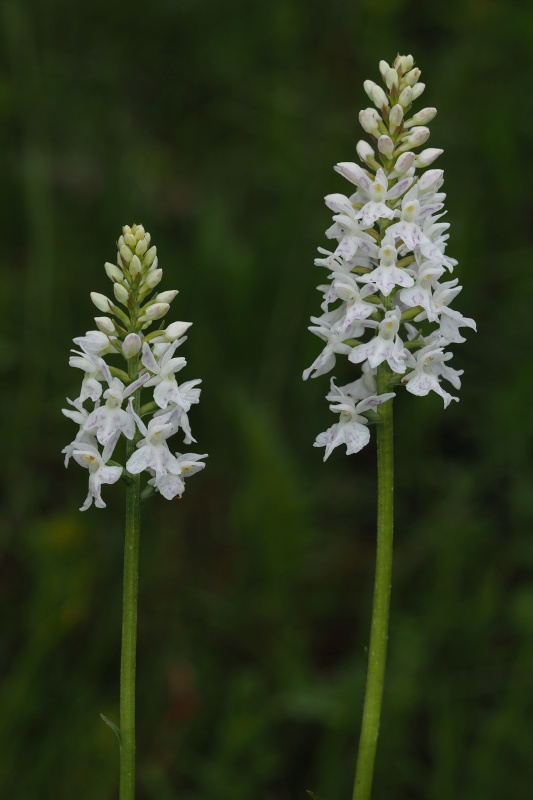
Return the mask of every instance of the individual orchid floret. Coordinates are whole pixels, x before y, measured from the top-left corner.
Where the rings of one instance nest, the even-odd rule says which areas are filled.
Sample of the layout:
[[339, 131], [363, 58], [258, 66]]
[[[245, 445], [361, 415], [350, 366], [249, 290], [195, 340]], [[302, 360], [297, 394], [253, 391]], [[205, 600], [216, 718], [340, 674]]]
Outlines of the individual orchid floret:
[[403, 374], [411, 358], [410, 353], [405, 349], [399, 334], [401, 312], [399, 307], [386, 312], [383, 320], [379, 323], [376, 335], [368, 342], [352, 349], [348, 356], [349, 360], [354, 363], [360, 363], [367, 359], [370, 366], [375, 368], [385, 361], [393, 372]]
[[174, 403], [181, 406], [185, 411], [189, 410], [190, 406], [182, 395], [176, 379], [174, 375], [186, 365], [186, 361], [183, 357], [173, 358], [174, 352], [186, 337], [166, 346], [163, 353], [157, 361], [148, 344], [143, 344], [142, 363], [153, 376], [146, 382], [146, 387], [155, 386], [154, 395], [154, 400], [160, 408], [166, 409], [169, 403]]
[[398, 182], [389, 191], [388, 181], [383, 169], [379, 168], [373, 181], [369, 177], [367, 173], [356, 164], [351, 162], [341, 162], [334, 168], [343, 176], [358, 187], [360, 191], [356, 196], [362, 203], [361, 209], [357, 212], [356, 217], [361, 220], [365, 228], [370, 228], [379, 218], [394, 219], [394, 211], [386, 204], [387, 200], [394, 200], [401, 196], [409, 187], [412, 182], [412, 178], [406, 178]]
[[424, 396], [433, 391], [443, 398], [445, 409], [453, 399], [458, 402], [458, 398], [451, 395], [442, 388], [439, 380], [441, 376], [450, 382], [457, 389], [461, 388], [460, 376], [464, 372], [455, 370], [447, 366], [445, 362], [452, 358], [452, 353], [445, 353], [442, 347], [436, 347], [432, 343], [416, 353], [416, 361], [414, 370], [402, 378], [402, 382], [410, 393], [415, 395]]
[[328, 313], [319, 318], [312, 317], [310, 320], [318, 324], [309, 327], [310, 331], [326, 342], [326, 346], [310, 367], [303, 372], [304, 381], [310, 376], [315, 378], [330, 371], [335, 366], [337, 354], [349, 355], [353, 347], [345, 341], [360, 335], [364, 329], [362, 325], [358, 323], [343, 331], [337, 328], [337, 324], [342, 321], [344, 315], [342, 309]]
[[95, 402], [101, 397], [103, 389], [101, 383], [104, 379], [101, 369], [103, 363], [101, 358], [90, 354], [77, 351], [71, 351], [75, 354], [69, 358], [69, 366], [83, 370], [84, 374], [80, 392], [78, 399], [80, 403], [84, 403], [88, 398]]
[[433, 322], [438, 319], [438, 313], [435, 308], [433, 293], [433, 289], [437, 285], [438, 279], [445, 271], [443, 267], [438, 264], [434, 264], [430, 262], [424, 262], [425, 266], [420, 267], [415, 283], [409, 288], [402, 289], [399, 294], [399, 298], [407, 307], [414, 308], [419, 306], [426, 312], [426, 316], [429, 321]]
[[176, 461], [180, 468], [180, 474], [167, 473], [161, 476], [154, 475], [147, 483], [153, 487], [168, 500], [173, 500], [176, 496], [180, 498], [185, 490], [185, 479], [205, 468], [205, 464], [201, 459], [207, 458], [207, 454], [182, 454], [176, 453]]
[[414, 280], [406, 269], [401, 269], [396, 266], [397, 255], [397, 251], [394, 245], [390, 242], [383, 245], [379, 250], [379, 265], [370, 273], [362, 276], [360, 280], [372, 284], [377, 287], [384, 297], [388, 297], [395, 287], [408, 287], [413, 286]]
[[137, 444], [137, 449], [127, 461], [126, 468], [131, 474], [138, 474], [145, 470], [153, 470], [157, 478], [169, 473], [180, 475], [180, 467], [175, 457], [171, 454], [166, 440], [173, 434], [173, 425], [156, 417], [151, 420], [146, 427], [133, 409], [132, 400], [130, 399], [128, 408], [129, 412], [136, 422], [139, 430], [143, 437]]
[[368, 421], [362, 414], [367, 411], [374, 410], [382, 403], [393, 398], [395, 393], [386, 393], [382, 395], [367, 397], [357, 403], [352, 397], [338, 390], [339, 396], [335, 403], [330, 406], [330, 410], [341, 414], [338, 422], [316, 437], [314, 447], [325, 447], [324, 462], [337, 446], [345, 444], [347, 455], [359, 452], [368, 442], [370, 438], [370, 432], [368, 428]]
[[104, 404], [95, 409], [88, 417], [84, 425], [85, 430], [95, 434], [99, 443], [104, 445], [118, 433], [122, 432], [127, 439], [133, 439], [135, 432], [135, 422], [130, 413], [121, 407], [124, 400], [146, 383], [149, 377], [146, 373], [131, 383], [126, 387], [120, 379], [111, 377], [107, 365], [103, 361], [102, 370], [106, 376], [109, 388], [103, 393]]
[[117, 434], [109, 440], [101, 455], [96, 447], [89, 444], [80, 443], [72, 454], [77, 463], [81, 466], [89, 470], [89, 491], [86, 499], [80, 510], [85, 511], [94, 503], [97, 508], [106, 508], [105, 504], [101, 497], [101, 484], [114, 484], [120, 479], [123, 470], [121, 466], [106, 466], [113, 453], [119, 434]]

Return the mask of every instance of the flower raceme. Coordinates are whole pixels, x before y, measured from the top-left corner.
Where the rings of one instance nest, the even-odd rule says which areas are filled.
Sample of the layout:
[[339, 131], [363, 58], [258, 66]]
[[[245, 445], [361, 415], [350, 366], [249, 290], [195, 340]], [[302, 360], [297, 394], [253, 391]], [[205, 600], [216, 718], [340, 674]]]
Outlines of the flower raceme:
[[[101, 496], [101, 486], [143, 472], [149, 473], [145, 495], [157, 490], [167, 499], [181, 496], [185, 488], [184, 479], [203, 468], [206, 455], [171, 453], [168, 438], [181, 431], [186, 445], [194, 443], [188, 418], [190, 407], [200, 401], [199, 379], [178, 384], [176, 373], [186, 366], [185, 358], [173, 355], [188, 338], [184, 335], [192, 323], [174, 322], [165, 327], [164, 319], [178, 291], [155, 292], [163, 274], [150, 236], [141, 225], [124, 226], [118, 242], [117, 264], [105, 263], [105, 271], [113, 286], [113, 300], [100, 293], [90, 293], [93, 304], [107, 316], [95, 317], [96, 329], [74, 339], [77, 348], [69, 360], [69, 365], [83, 373], [79, 396], [62, 412], [79, 426], [73, 441], [63, 449], [66, 467], [71, 457], [81, 466], [89, 471], [89, 491], [81, 510], [86, 510], [93, 502], [98, 509], [106, 506]], [[123, 466], [110, 460], [121, 437], [137, 445]], [[152, 389], [152, 400], [141, 406], [141, 390]], [[125, 361], [125, 370], [105, 360], [108, 356]], [[158, 328], [149, 332], [155, 322]], [[146, 423], [142, 418], [151, 417]]]
[[433, 391], [442, 397], [446, 408], [455, 399], [440, 385], [443, 379], [459, 390], [461, 373], [446, 364], [453, 355], [444, 348], [465, 341], [459, 329], [466, 327], [477, 329], [474, 321], [448, 306], [461, 290], [457, 279], [440, 282], [441, 277], [452, 271], [457, 262], [445, 254], [449, 224], [440, 220], [444, 215], [443, 170], [429, 168], [443, 151], [432, 147], [415, 153], [429, 138], [428, 123], [436, 116], [436, 108], [425, 108], [410, 116], [412, 105], [426, 87], [419, 80], [420, 72], [411, 56], [397, 56], [392, 66], [381, 60], [379, 68], [386, 89], [369, 80], [363, 86], [374, 106], [360, 112], [359, 119], [364, 131], [373, 138], [375, 148], [362, 139], [355, 148], [362, 164], [341, 161], [334, 170], [351, 184], [350, 192], [330, 194], [324, 200], [333, 213], [333, 224], [325, 234], [335, 245], [329, 250], [321, 249], [315, 264], [329, 270], [329, 282], [318, 287], [323, 296], [322, 316], [312, 317], [310, 330], [325, 342], [324, 348], [302, 377], [325, 375], [336, 366], [336, 355], [345, 355], [351, 363], [362, 364], [363, 376], [344, 387], [337, 387], [333, 378], [328, 398], [331, 410], [340, 415], [339, 421], [317, 437], [314, 446], [325, 447], [324, 461], [336, 446], [346, 445], [347, 454], [359, 452], [370, 440], [367, 424], [380, 404], [394, 397], [392, 390], [376, 394], [378, 368], [387, 364], [387, 390], [403, 384], [410, 393], [423, 396]]

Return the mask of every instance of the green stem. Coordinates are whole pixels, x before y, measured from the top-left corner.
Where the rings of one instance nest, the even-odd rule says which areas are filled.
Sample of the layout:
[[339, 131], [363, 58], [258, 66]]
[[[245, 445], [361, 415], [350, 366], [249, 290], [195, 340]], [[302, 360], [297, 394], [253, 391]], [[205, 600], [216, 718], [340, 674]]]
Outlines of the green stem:
[[[140, 475], [134, 475], [126, 490], [126, 515], [124, 561], [122, 641], [120, 683], [120, 800], [134, 800], [135, 794], [135, 697], [138, 573], [140, 529]], [[130, 381], [136, 380], [139, 372], [139, 359], [137, 355], [128, 361], [128, 370]], [[137, 414], [140, 406], [140, 388], [133, 394], [133, 404]], [[126, 456], [127, 460], [135, 449], [135, 439], [127, 442]]]
[[[388, 626], [391, 586], [393, 546], [393, 401], [389, 400], [378, 407], [380, 422], [377, 427], [378, 478], [377, 556], [366, 688], [360, 741], [357, 761], [353, 800], [370, 800], [374, 766], [379, 730], [387, 651]], [[388, 392], [391, 372], [387, 364], [383, 363], [378, 367], [377, 380], [377, 394]]]

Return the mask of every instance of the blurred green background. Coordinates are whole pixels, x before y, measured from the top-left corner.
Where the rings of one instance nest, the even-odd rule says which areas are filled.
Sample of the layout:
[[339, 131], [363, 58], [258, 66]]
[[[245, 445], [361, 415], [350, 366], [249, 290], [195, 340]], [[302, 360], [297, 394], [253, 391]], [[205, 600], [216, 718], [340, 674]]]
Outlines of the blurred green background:
[[[304, 800], [307, 787], [326, 800], [350, 798], [362, 699], [374, 564], [375, 446], [349, 459], [338, 449], [325, 465], [313, 437], [334, 421], [324, 400], [329, 377], [302, 383], [301, 374], [321, 348], [305, 327], [320, 305], [315, 286], [323, 277], [312, 261], [331, 218], [322, 196], [346, 188], [331, 166], [355, 158], [358, 110], [368, 104], [361, 82], [378, 78], [377, 61], [412, 52], [428, 88], [419, 106], [438, 106], [429, 145], [442, 148], [452, 237], [448, 252], [459, 259], [458, 274], [465, 288], [456, 306], [479, 325], [456, 351], [455, 367], [465, 369], [461, 401], [444, 412], [440, 398], [400, 395], [396, 404], [397, 479], [396, 548], [389, 668], [375, 782], [375, 800], [529, 800], [533, 783], [533, 626], [532, 355], [533, 254], [532, 229], [533, 7], [486, 0], [459, 0], [442, 4], [406, 2], [153, 0], [143, 7], [120, 1], [76, 4], [65, 0], [3, 0], [0, 9], [1, 310], [2, 440], [0, 703], [0, 795], [18, 800], [110, 800], [117, 796], [117, 743], [98, 712], [117, 720], [124, 489], [107, 487], [108, 511], [79, 514], [88, 476], [74, 466], [65, 472], [60, 451], [75, 429], [60, 413], [66, 395], [73, 397], [81, 376], [66, 366], [71, 338], [94, 326], [88, 292], [109, 290], [103, 268], [124, 223], [142, 222], [152, 234], [165, 272], [164, 288], [180, 288], [173, 317], [195, 321], [183, 353], [190, 360], [184, 378], [204, 378], [202, 402], [190, 415], [200, 452], [210, 452], [207, 469], [189, 482], [183, 501], [153, 500], [145, 506], [141, 561], [138, 678], [139, 800]], [[344, 359], [338, 382], [352, 379]]]

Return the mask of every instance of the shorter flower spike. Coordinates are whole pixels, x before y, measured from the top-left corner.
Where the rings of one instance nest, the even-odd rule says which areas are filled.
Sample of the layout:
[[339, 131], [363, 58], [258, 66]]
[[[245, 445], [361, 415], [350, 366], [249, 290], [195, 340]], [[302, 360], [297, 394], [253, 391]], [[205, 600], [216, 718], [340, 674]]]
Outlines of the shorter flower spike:
[[[192, 435], [188, 415], [192, 405], [200, 401], [199, 379], [178, 384], [175, 374], [186, 366], [186, 358], [173, 356], [186, 339], [184, 335], [192, 323], [178, 321], [165, 325], [164, 319], [179, 291], [167, 290], [153, 295], [164, 274], [158, 266], [157, 251], [143, 225], [124, 226], [117, 244], [117, 265], [106, 262], [104, 271], [113, 284], [114, 296], [120, 307], [103, 294], [92, 291], [91, 300], [98, 309], [108, 315], [94, 318], [98, 329], [73, 339], [78, 349], [72, 351], [69, 364], [83, 373], [79, 395], [62, 413], [79, 426], [74, 440], [63, 449], [66, 467], [72, 459], [89, 472], [89, 493], [80, 510], [87, 510], [93, 503], [98, 508], [106, 507], [101, 495], [101, 485], [115, 483], [122, 477], [146, 472], [150, 491], [158, 491], [167, 499], [182, 496], [185, 478], [204, 468], [203, 455], [183, 453], [172, 454], [166, 440], [181, 431], [186, 446], [195, 441]], [[121, 436], [133, 443], [129, 447], [137, 446], [124, 467], [109, 461]], [[151, 400], [142, 407], [140, 394], [151, 388]], [[144, 408], [151, 408], [152, 418], [145, 422], [140, 416]], [[123, 368], [111, 361], [107, 364], [106, 357], [123, 359]], [[155, 322], [158, 329], [149, 332]]]

